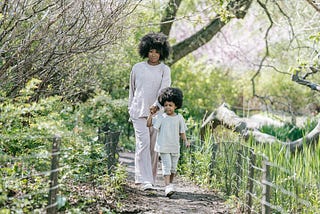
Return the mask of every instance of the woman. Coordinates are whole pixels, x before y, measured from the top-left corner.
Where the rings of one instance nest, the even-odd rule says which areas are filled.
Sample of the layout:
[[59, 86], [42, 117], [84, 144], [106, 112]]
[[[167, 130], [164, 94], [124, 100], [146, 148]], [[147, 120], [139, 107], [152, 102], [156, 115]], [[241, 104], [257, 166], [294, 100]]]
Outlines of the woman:
[[145, 190], [151, 189], [155, 182], [157, 171], [158, 154], [154, 150], [156, 138], [156, 132], [153, 127], [147, 127], [147, 118], [150, 112], [157, 112], [161, 107], [157, 100], [157, 98], [161, 90], [171, 85], [171, 72], [169, 67], [162, 62], [164, 60], [169, 57], [170, 50], [170, 46], [166, 36], [162, 33], [149, 33], [142, 38], [139, 45], [139, 53], [142, 58], [147, 60], [138, 63], [133, 66], [130, 75], [129, 98], [128, 108], [131, 121], [132, 121], [135, 132], [136, 145], [135, 152], [135, 184], [143, 184], [142, 189]]

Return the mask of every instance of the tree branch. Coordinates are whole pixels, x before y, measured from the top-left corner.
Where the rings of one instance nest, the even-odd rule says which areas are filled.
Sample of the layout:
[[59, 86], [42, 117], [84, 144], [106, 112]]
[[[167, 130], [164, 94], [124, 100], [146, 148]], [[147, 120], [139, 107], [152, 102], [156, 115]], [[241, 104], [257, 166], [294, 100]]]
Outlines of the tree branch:
[[[124, 1], [110, 0], [101, 0], [95, 1], [75, 0], [67, 1], [63, 0], [51, 1], [51, 5], [43, 1], [25, 1], [23, 5], [20, 0], [6, 0], [0, 7], [2, 13], [0, 39], [1, 46], [0, 55], [0, 87], [8, 91], [7, 96], [14, 96], [19, 90], [30, 78], [35, 77], [43, 81], [42, 86], [50, 86], [50, 94], [55, 93], [59, 94], [65, 89], [65, 93], [69, 93], [70, 87], [75, 88], [77, 84], [84, 85], [80, 82], [92, 78], [90, 71], [82, 73], [81, 62], [74, 62], [81, 57], [85, 59], [91, 54], [101, 49], [110, 47], [121, 35], [124, 28], [123, 22], [128, 15], [134, 10], [141, 1], [123, 0]], [[82, 77], [75, 80], [68, 78], [69, 72], [81, 73]], [[56, 77], [64, 81], [55, 80]], [[91, 85], [97, 84], [93, 80]], [[89, 75], [87, 79], [85, 75]]]
[[165, 13], [161, 21], [160, 28], [160, 32], [165, 33], [163, 34], [169, 35], [171, 28], [176, 16], [176, 14], [179, 8], [180, 4], [182, 0], [170, 0], [165, 10]]
[[[171, 58], [167, 63], [168, 65], [172, 65], [180, 59], [192, 52], [196, 50], [208, 42], [226, 25], [227, 21], [223, 21], [218, 14], [208, 25], [202, 28], [196, 33], [177, 44], [172, 47], [172, 54]], [[227, 10], [228, 9], [233, 13], [236, 18], [244, 18], [245, 15], [253, 0], [231, 0], [227, 6]], [[234, 18], [233, 16], [229, 18]]]
[[301, 77], [299, 77], [299, 73], [301, 72], [301, 67], [300, 70], [295, 71], [294, 75], [293, 73], [292, 76], [292, 81], [299, 83], [297, 84], [303, 85], [310, 88], [312, 90], [314, 90], [320, 92], [320, 85], [315, 83], [313, 83], [305, 79], [308, 77], [308, 76], [316, 73], [320, 71], [319, 68], [310, 67], [310, 70], [313, 72], [309, 72], [304, 75]]
[[320, 3], [317, 3], [313, 0], [305, 0], [318, 12], [320, 12]]
[[202, 28], [197, 32], [188, 38], [173, 46], [172, 47], [172, 57], [168, 63], [167, 61], [168, 66], [173, 64], [185, 56], [194, 51], [205, 44], [213, 38], [222, 28], [226, 23], [222, 21], [220, 17], [217, 16], [210, 24]]
[[320, 131], [320, 120], [319, 118], [318, 123], [315, 128], [304, 137], [291, 142], [282, 142], [275, 137], [271, 135], [263, 133], [259, 131], [259, 127], [255, 126], [256, 121], [245, 120], [245, 118], [241, 118], [232, 111], [229, 108], [226, 104], [222, 104], [212, 113], [210, 115], [203, 123], [201, 127], [201, 132], [206, 127], [213, 122], [213, 125], [211, 125], [211, 129], [215, 129], [217, 125], [221, 125], [238, 133], [247, 141], [251, 136], [257, 143], [267, 143], [271, 144], [275, 143], [279, 143], [285, 146], [292, 152], [302, 149], [304, 143], [307, 145], [315, 144], [318, 143]]
[[259, 0], [257, 0], [258, 4], [263, 8], [269, 20], [270, 24], [266, 31], [264, 39], [265, 39], [265, 47], [266, 49], [265, 54], [261, 60], [259, 64], [259, 66], [257, 70], [251, 79], [252, 85], [253, 96], [259, 97], [255, 92], [255, 78], [257, 77], [261, 70], [264, 62], [268, 56], [269, 54], [269, 50], [268, 39], [269, 33], [273, 25], [273, 21], [269, 12], [265, 4], [264, 4]]

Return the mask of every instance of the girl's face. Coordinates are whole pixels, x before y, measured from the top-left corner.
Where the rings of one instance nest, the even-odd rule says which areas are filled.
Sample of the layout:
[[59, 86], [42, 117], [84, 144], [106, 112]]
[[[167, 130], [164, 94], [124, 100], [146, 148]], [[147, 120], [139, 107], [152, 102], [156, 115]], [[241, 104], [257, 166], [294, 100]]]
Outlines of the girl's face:
[[156, 49], [151, 49], [148, 54], [148, 59], [149, 57], [148, 63], [151, 65], [155, 65], [159, 64], [160, 54], [161, 53], [158, 53]]
[[165, 101], [164, 106], [164, 110], [167, 115], [173, 115], [176, 113], [174, 112], [177, 107], [176, 106], [174, 102], [170, 101]]

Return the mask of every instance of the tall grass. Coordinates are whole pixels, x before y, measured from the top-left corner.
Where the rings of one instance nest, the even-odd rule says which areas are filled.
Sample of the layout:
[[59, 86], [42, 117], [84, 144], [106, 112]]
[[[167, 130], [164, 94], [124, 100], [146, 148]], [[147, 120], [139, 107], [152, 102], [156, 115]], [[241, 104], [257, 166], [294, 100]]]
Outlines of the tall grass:
[[[248, 174], [250, 164], [250, 150], [255, 154], [254, 184], [253, 193], [254, 197], [253, 204], [253, 208], [256, 212], [260, 212], [261, 208], [262, 188], [261, 182], [263, 171], [262, 164], [265, 160], [270, 166], [271, 197], [270, 202], [273, 206], [272, 213], [317, 213], [320, 208], [320, 143], [314, 146], [310, 146], [304, 145], [304, 150], [294, 153], [289, 152], [285, 145], [279, 143], [267, 144], [257, 144], [252, 140], [245, 142], [241, 140], [238, 135], [222, 128], [218, 128], [213, 132], [207, 129], [201, 141], [199, 129], [194, 129], [190, 137], [194, 139], [192, 148], [189, 150], [184, 149], [180, 166], [180, 173], [191, 178], [196, 184], [207, 186], [213, 189], [224, 193], [226, 197], [232, 198], [236, 197], [243, 206], [246, 202], [246, 193], [249, 179]], [[280, 129], [276, 132], [286, 132]], [[299, 133], [304, 133], [304, 129]]]

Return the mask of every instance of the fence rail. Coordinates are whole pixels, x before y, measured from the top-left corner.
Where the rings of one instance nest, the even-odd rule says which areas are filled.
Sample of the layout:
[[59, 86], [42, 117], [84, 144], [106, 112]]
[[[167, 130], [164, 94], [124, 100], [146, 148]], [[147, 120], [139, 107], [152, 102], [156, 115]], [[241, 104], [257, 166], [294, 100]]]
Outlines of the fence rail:
[[[42, 152], [36, 154], [32, 153], [22, 156], [0, 153], [0, 203], [1, 205], [0, 212], [20, 212], [45, 213], [52, 214], [57, 213], [61, 203], [61, 191], [69, 191], [65, 179], [69, 180], [69, 176], [74, 174], [75, 171], [81, 171], [80, 167], [91, 167], [96, 169], [96, 165], [101, 163], [111, 177], [117, 163], [117, 147], [120, 133], [102, 132], [98, 132], [98, 142], [92, 141], [91, 146], [100, 147], [105, 152], [104, 159], [101, 160], [95, 157], [96, 154], [90, 150], [88, 154], [84, 154], [83, 148], [70, 148], [69, 145], [72, 138], [70, 137], [56, 135], [50, 138], [41, 136], [31, 138], [35, 140], [43, 141], [43, 146], [34, 149]], [[85, 163], [81, 162], [82, 156], [92, 157], [94, 162], [93, 166], [89, 166]], [[13, 140], [12, 136], [10, 139], [4, 137], [0, 140]], [[68, 165], [70, 161], [75, 164], [71, 167]], [[92, 183], [91, 192], [96, 190]], [[94, 172], [87, 175], [94, 177]], [[19, 137], [15, 137], [14, 139], [19, 139]], [[78, 169], [73, 166], [78, 166]]]
[[[240, 213], [261, 213], [265, 214], [276, 213], [320, 213], [319, 208], [312, 205], [311, 200], [320, 200], [320, 188], [316, 185], [308, 185], [306, 181], [303, 182], [298, 179], [293, 169], [287, 169], [270, 161], [266, 155], [257, 151], [252, 147], [245, 145], [240, 142], [215, 142], [212, 138], [210, 143], [197, 140], [192, 145], [190, 150], [183, 149], [180, 164], [191, 164], [190, 169], [192, 169], [191, 175], [200, 174], [197, 169], [202, 168], [195, 166], [198, 162], [196, 153], [201, 154], [200, 158], [203, 158], [205, 151], [207, 151], [207, 155], [211, 155], [208, 172], [210, 176], [209, 182], [212, 184], [220, 184], [220, 191], [224, 192], [228, 195], [234, 195], [237, 199], [240, 206]], [[309, 198], [308, 190], [314, 192], [317, 198]], [[315, 204], [319, 205], [319, 201]]]
[[[181, 155], [180, 164], [189, 164], [192, 176], [200, 174], [196, 170], [202, 167], [195, 167], [199, 162], [197, 158], [203, 157], [205, 152], [210, 155], [208, 173], [210, 177], [209, 182], [214, 183], [220, 182], [221, 188], [226, 194], [235, 196], [240, 206], [239, 211], [243, 213], [319, 213], [319, 208], [312, 205], [311, 200], [319, 200], [320, 196], [320, 184], [308, 184], [307, 181], [301, 181], [296, 175], [294, 169], [288, 169], [269, 160], [266, 155], [259, 152], [253, 148], [240, 142], [217, 142], [212, 138], [209, 142], [199, 141], [195, 141], [189, 150], [183, 150]], [[1, 194], [8, 197], [0, 202], [5, 207], [9, 209], [13, 206], [29, 206], [28, 210], [35, 210], [40, 212], [57, 213], [59, 206], [59, 193], [62, 188], [66, 188], [65, 183], [58, 183], [78, 169], [71, 169], [64, 161], [71, 159], [78, 162], [78, 167], [88, 167], [85, 163], [81, 162], [81, 155], [85, 155], [90, 157], [95, 158], [95, 154], [90, 151], [86, 155], [84, 151], [78, 151], [77, 156], [72, 156], [70, 152], [74, 152], [80, 148], [71, 148], [65, 145], [70, 143], [66, 137], [55, 136], [51, 139], [40, 137], [38, 138], [51, 142], [48, 146], [41, 146], [41, 153], [21, 157], [17, 156], [0, 155], [0, 170], [1, 176], [8, 175], [5, 180], [1, 177], [0, 184], [8, 189], [2, 189]], [[98, 142], [92, 141], [91, 146], [99, 145], [105, 152], [107, 158], [104, 160], [96, 159], [88, 176], [95, 176], [95, 166], [99, 164], [105, 164], [109, 176], [112, 176], [113, 171], [117, 162], [117, 148], [119, 133], [103, 132], [98, 132]], [[42, 202], [34, 207], [30, 204], [24, 204], [26, 200], [29, 200], [33, 198], [38, 199], [42, 198]], [[308, 191], [318, 192], [317, 198], [312, 199], [308, 197]], [[24, 187], [23, 191], [10, 187], [15, 182]], [[43, 184], [34, 189], [35, 180], [41, 180]], [[97, 189], [92, 185], [92, 192]], [[29, 159], [31, 165], [26, 165]]]

